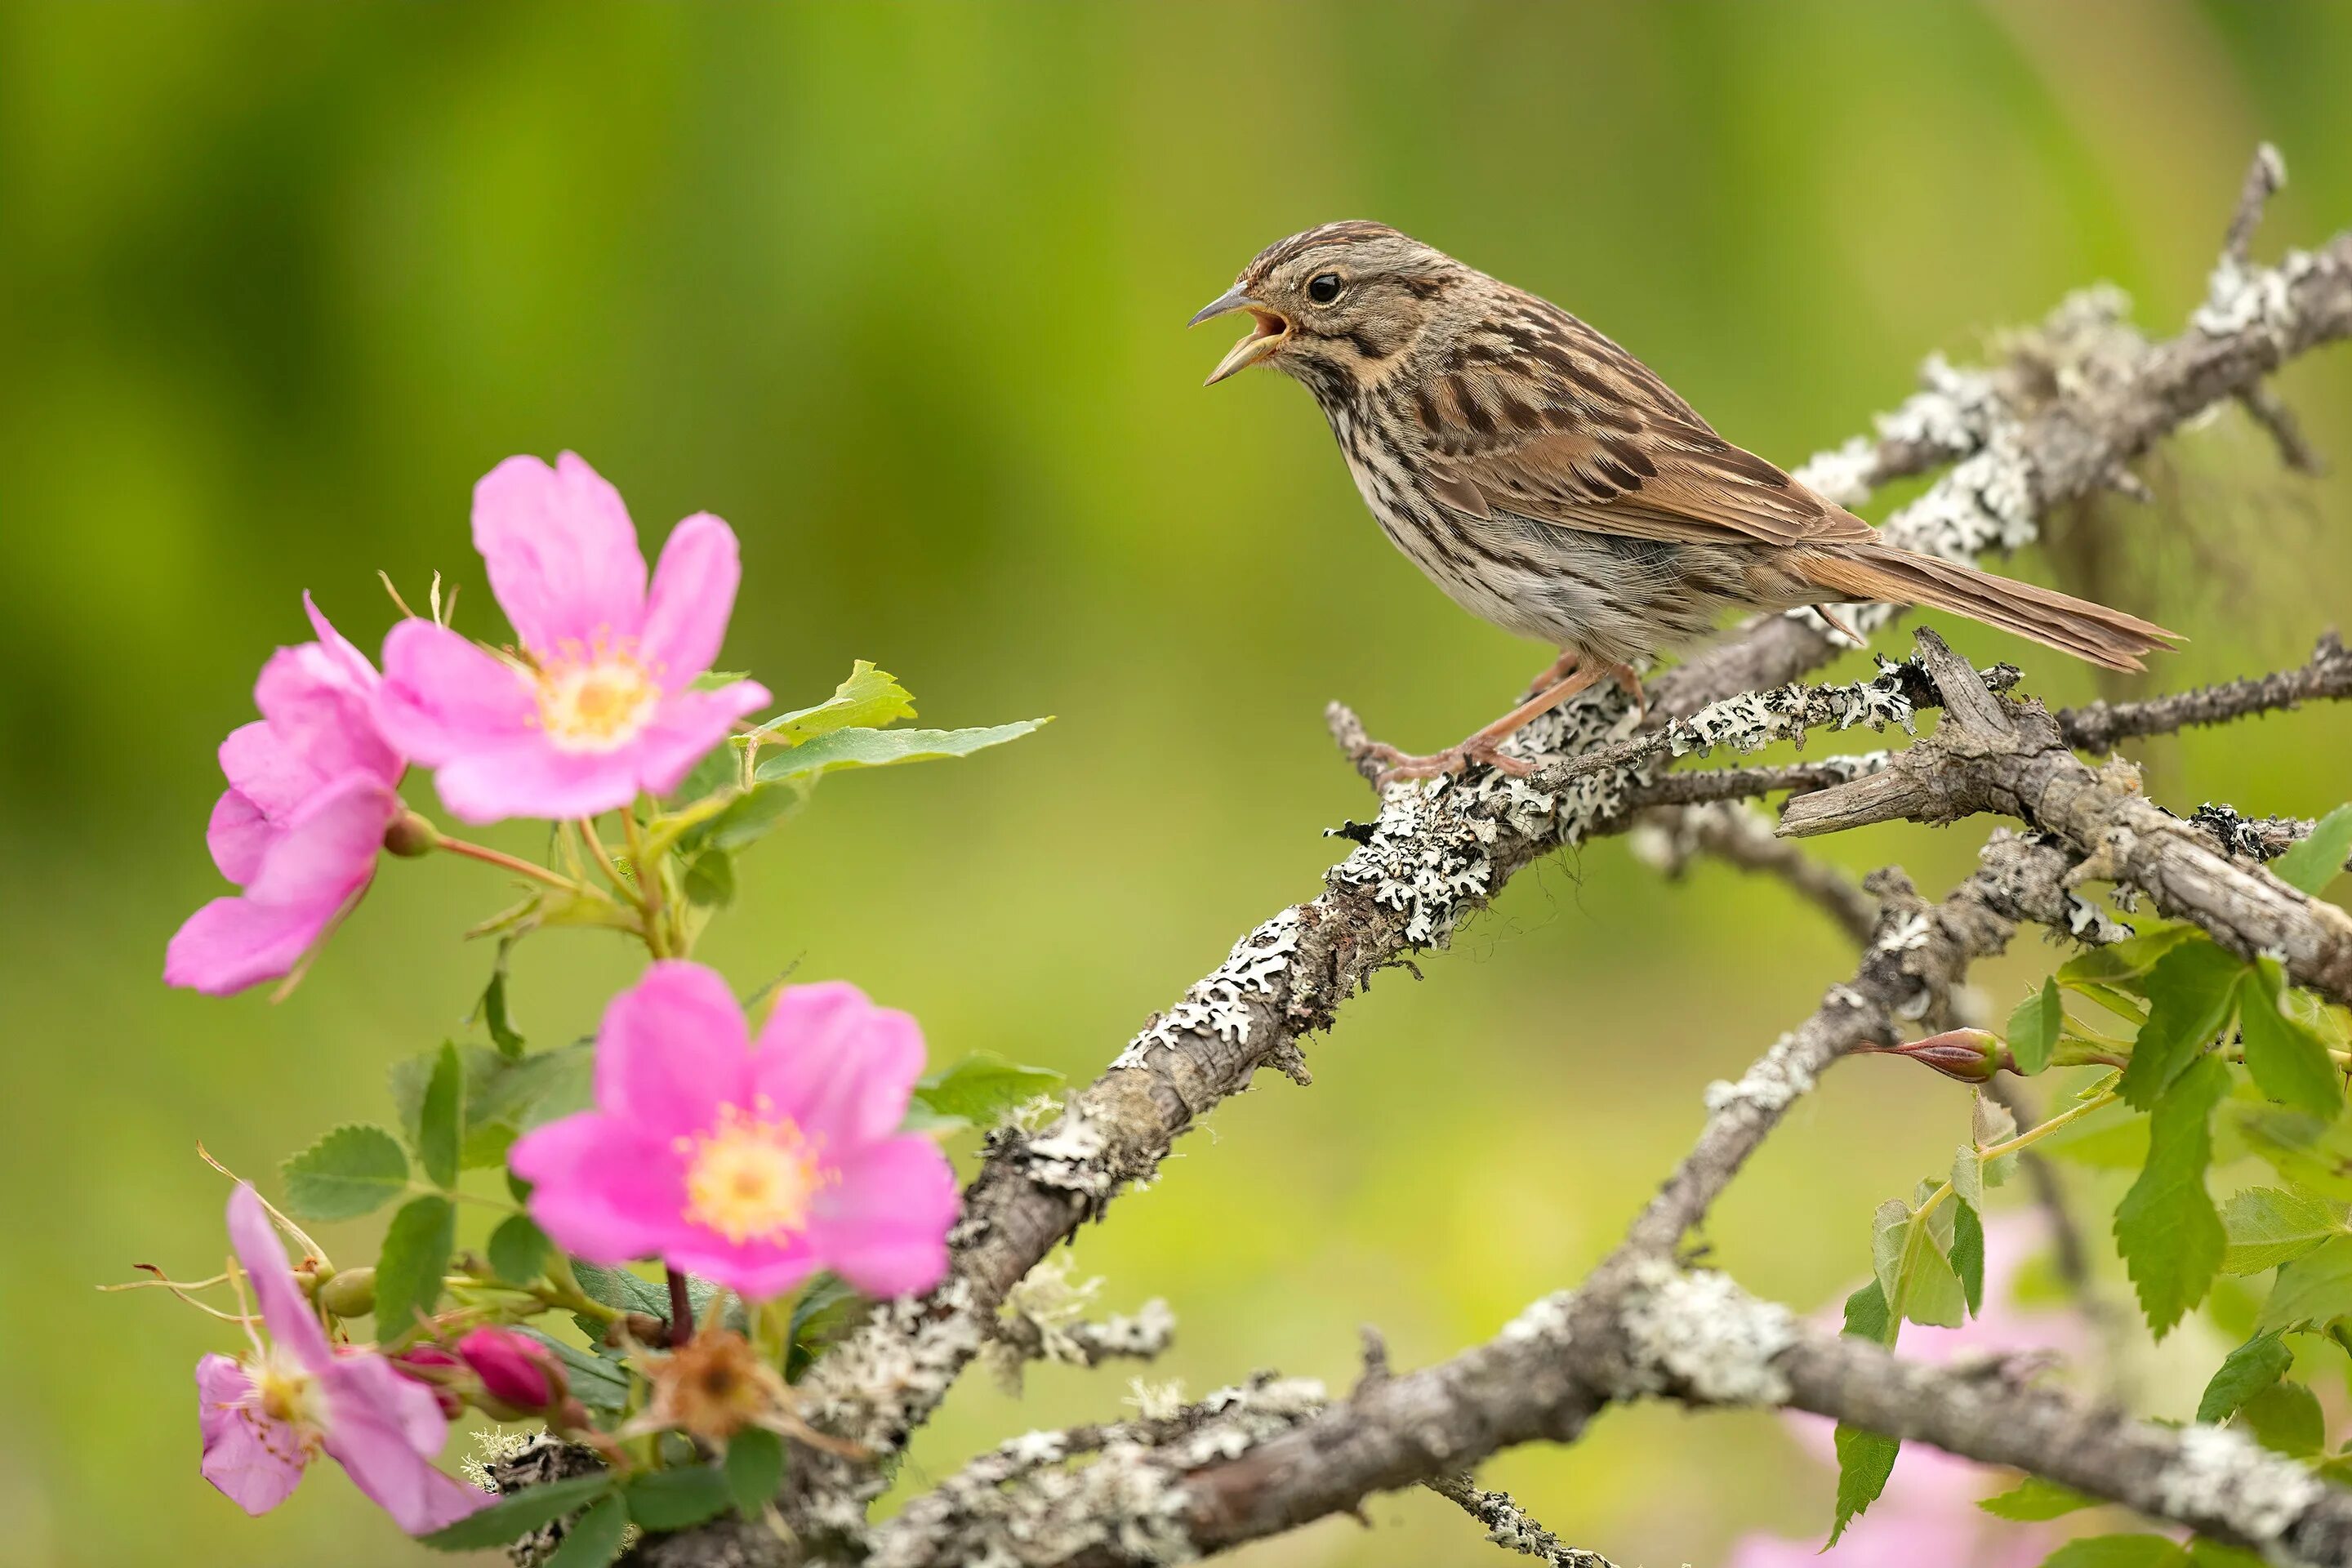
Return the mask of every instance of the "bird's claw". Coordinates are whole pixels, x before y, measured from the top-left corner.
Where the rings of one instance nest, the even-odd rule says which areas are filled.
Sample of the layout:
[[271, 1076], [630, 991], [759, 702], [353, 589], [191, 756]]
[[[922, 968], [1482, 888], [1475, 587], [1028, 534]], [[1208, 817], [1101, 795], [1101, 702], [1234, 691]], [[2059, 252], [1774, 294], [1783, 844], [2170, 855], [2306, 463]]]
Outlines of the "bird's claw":
[[1457, 773], [1472, 763], [1478, 763], [1516, 777], [1526, 777], [1535, 771], [1534, 764], [1500, 752], [1497, 742], [1471, 740], [1427, 755], [1410, 754], [1384, 742], [1374, 742], [1367, 752], [1374, 759], [1388, 764], [1374, 780], [1375, 787], [1384, 791], [1392, 784]]

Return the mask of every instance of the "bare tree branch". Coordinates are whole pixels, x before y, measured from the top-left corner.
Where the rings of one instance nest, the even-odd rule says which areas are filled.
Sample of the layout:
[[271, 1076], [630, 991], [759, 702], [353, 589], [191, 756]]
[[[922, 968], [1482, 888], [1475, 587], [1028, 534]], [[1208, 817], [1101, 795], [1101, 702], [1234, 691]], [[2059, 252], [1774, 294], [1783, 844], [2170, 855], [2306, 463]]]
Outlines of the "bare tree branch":
[[1653, 813], [1634, 831], [1634, 852], [1673, 879], [1679, 879], [1693, 858], [1708, 854], [1738, 868], [1774, 877], [1825, 913], [1841, 931], [1859, 944], [1868, 942], [1875, 924], [1876, 901], [1841, 869], [1801, 852], [1775, 834], [1769, 822], [1751, 806], [1735, 801]]

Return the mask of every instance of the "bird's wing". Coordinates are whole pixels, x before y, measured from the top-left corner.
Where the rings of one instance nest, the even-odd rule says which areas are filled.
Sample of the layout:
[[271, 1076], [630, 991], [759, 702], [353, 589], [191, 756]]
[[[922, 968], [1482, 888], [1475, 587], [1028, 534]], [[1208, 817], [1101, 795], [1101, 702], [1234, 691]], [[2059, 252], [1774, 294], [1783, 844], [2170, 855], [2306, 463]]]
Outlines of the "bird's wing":
[[1671, 542], [1789, 545], [1862, 541], [1876, 534], [1868, 523], [1824, 500], [1776, 466], [1724, 440], [1648, 369], [1597, 331], [1530, 295], [1523, 300], [1505, 353], [1468, 357], [1436, 379], [1416, 411], [1429, 437], [1425, 457], [1432, 489], [1452, 508], [1481, 517], [1496, 510], [1577, 530]]

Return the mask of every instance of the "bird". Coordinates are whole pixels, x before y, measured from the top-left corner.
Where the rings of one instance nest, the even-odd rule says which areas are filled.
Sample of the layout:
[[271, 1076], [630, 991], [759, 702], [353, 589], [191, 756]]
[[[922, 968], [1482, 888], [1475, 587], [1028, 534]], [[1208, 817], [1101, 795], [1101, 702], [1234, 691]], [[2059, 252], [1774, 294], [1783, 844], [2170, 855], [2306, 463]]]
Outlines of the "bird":
[[2114, 670], [2142, 670], [2141, 655], [2172, 647], [2180, 636], [2124, 612], [1893, 544], [1874, 526], [1759, 456], [1729, 443], [1642, 361], [1570, 313], [1381, 223], [1349, 220], [1312, 227], [1267, 246], [1189, 325], [1246, 311], [1254, 324], [1208, 376], [1211, 386], [1261, 363], [1305, 384], [1325, 414], [1362, 499], [1390, 540], [1457, 605], [1493, 624], [1560, 650], [1523, 702], [1451, 748], [1420, 757], [1381, 745], [1381, 784], [1458, 772], [1474, 763], [1524, 775], [1531, 765], [1496, 748], [1521, 725], [1602, 679], [1616, 679], [1641, 705], [1636, 665], [1710, 637], [1726, 610], [1784, 610], [1810, 605], [1851, 636], [1832, 605], [1875, 601], [1953, 611]]

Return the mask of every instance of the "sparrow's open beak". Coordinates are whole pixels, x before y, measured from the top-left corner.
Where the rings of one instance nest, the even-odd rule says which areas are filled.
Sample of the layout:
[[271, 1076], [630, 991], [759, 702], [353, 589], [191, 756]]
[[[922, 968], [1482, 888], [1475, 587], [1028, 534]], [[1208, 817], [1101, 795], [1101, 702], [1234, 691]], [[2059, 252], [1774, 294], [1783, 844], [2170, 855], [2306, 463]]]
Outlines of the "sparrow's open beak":
[[1287, 339], [1288, 324], [1277, 312], [1267, 310], [1236, 286], [1195, 314], [1187, 326], [1193, 326], [1220, 316], [1245, 310], [1254, 318], [1254, 330], [1228, 353], [1203, 384], [1211, 386], [1273, 353]]

